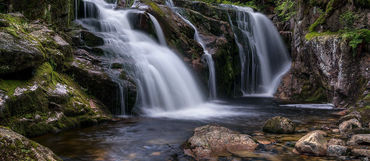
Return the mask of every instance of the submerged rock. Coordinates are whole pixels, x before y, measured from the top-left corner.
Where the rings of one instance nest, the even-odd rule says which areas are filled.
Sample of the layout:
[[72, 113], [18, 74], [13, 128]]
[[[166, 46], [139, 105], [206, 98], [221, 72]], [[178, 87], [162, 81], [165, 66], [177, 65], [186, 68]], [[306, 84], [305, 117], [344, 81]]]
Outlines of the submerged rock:
[[21, 135], [14, 132], [7, 128], [3, 127], [0, 126], [0, 160], [27, 160], [50, 161], [61, 161], [61, 159], [54, 154], [51, 150], [33, 141], [28, 139]]
[[327, 142], [325, 138], [323, 136], [327, 134], [325, 132], [318, 130], [314, 131], [313, 131], [304, 136], [299, 140], [297, 142], [295, 145], [295, 149], [299, 152], [305, 154], [310, 154], [314, 155], [321, 156], [325, 155], [327, 150]]
[[242, 157], [247, 155], [255, 150], [258, 145], [250, 136], [245, 134], [241, 134], [237, 132], [221, 126], [206, 125], [206, 126], [199, 127], [194, 130], [194, 135], [187, 141], [185, 149], [185, 153], [193, 157], [198, 160], [205, 159], [212, 159], [216, 158], [220, 156], [225, 156], [236, 155]]
[[274, 133], [278, 133], [282, 134], [287, 133], [294, 133], [295, 128], [295, 124], [289, 119], [284, 117], [278, 116], [276, 116], [266, 121], [263, 127], [263, 131], [265, 132]]

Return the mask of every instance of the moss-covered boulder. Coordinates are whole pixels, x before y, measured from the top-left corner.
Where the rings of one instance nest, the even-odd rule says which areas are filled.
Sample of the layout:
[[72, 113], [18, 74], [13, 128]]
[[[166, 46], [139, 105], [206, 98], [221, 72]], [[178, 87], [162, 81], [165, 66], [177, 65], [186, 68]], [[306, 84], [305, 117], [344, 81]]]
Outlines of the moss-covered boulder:
[[9, 25], [0, 28], [0, 75], [4, 75], [23, 71], [29, 69], [33, 69], [42, 64], [45, 59], [44, 53], [40, 48], [38, 41], [36, 41], [24, 31], [25, 32], [17, 32], [23, 30], [18, 30], [19, 27], [23, 29], [23, 25], [27, 25], [23, 20], [21, 15], [8, 15], [0, 14], [0, 18]]
[[61, 130], [88, 125], [95, 124], [101, 121], [109, 119], [110, 117], [104, 109], [104, 105], [87, 95], [82, 90], [71, 78], [64, 74], [59, 73], [53, 70], [52, 66], [48, 63], [44, 63], [36, 70], [35, 74], [31, 79], [25, 80], [0, 80], [0, 90], [2, 90], [5, 97], [0, 113], [0, 124], [8, 127], [21, 134], [28, 136], [36, 136], [51, 132], [57, 132]]
[[265, 132], [272, 133], [285, 134], [290, 133], [294, 133], [295, 129], [295, 124], [289, 119], [284, 117], [278, 116], [276, 116], [266, 121], [263, 127], [263, 131]]
[[24, 79], [28, 76], [32, 75], [32, 71], [44, 62], [49, 61], [55, 68], [62, 69], [64, 61], [71, 57], [72, 47], [60, 36], [54, 31], [50, 29], [45, 25], [38, 22], [29, 23], [27, 19], [20, 14], [0, 14], [0, 19], [9, 24], [4, 27], [0, 27], [0, 77], [10, 77], [19, 79], [20, 78]]
[[54, 154], [51, 150], [33, 141], [28, 139], [21, 135], [16, 133], [13, 131], [5, 127], [0, 126], [0, 160], [19, 160], [42, 161], [61, 161], [61, 159]]

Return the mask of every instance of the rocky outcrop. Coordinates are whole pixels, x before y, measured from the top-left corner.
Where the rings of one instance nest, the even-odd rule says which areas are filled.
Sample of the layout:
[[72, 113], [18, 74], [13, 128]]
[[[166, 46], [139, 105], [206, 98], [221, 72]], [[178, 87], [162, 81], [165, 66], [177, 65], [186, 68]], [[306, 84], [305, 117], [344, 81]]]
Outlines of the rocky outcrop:
[[[28, 41], [33, 43], [20, 43], [22, 50], [31, 52], [36, 51], [40, 52], [42, 59], [30, 59], [29, 62], [35, 65], [30, 67], [27, 63], [21, 64], [13, 64], [18, 66], [17, 69], [24, 68], [31, 68], [31, 70], [27, 70], [20, 73], [9, 69], [7, 74], [0, 77], [0, 125], [8, 126], [13, 130], [21, 134], [28, 136], [36, 136], [48, 133], [81, 126], [91, 125], [110, 118], [109, 112], [105, 112], [105, 106], [85, 93], [80, 86], [75, 83], [70, 77], [62, 73], [67, 63], [71, 58], [72, 47], [59, 35], [40, 22], [29, 23], [22, 15], [16, 14], [1, 15], [8, 25], [0, 29], [0, 33], [8, 33], [1, 35], [6, 35], [7, 40]], [[19, 44], [1, 41], [0, 46], [6, 46], [10, 49], [15, 50]], [[14, 52], [12, 60], [22, 62], [22, 59], [17, 60], [26, 52]]]
[[[85, 50], [81, 49], [76, 50], [74, 55], [74, 59], [67, 71], [83, 88], [87, 89], [88, 93], [94, 96], [104, 103], [109, 109], [113, 114], [131, 113], [136, 102], [136, 96], [137, 96], [135, 83], [131, 78], [125, 77], [120, 80], [114, 81], [105, 71], [104, 67], [100, 64], [101, 62], [98, 57], [94, 56]], [[125, 103], [127, 107], [126, 110], [128, 111], [121, 111], [120, 104], [120, 100], [122, 96], [120, 95], [119, 86], [120, 85], [118, 82], [122, 83], [125, 89]], [[115, 70], [122, 70], [120, 69], [112, 69]]]
[[353, 135], [347, 143], [349, 145], [369, 145], [370, 143], [370, 134], [356, 134], [358, 135]]
[[[292, 43], [292, 67], [289, 73], [284, 77], [276, 95], [280, 99], [291, 102], [301, 102], [332, 103], [338, 107], [348, 107], [355, 104], [359, 97], [369, 85], [369, 76], [367, 66], [369, 63], [370, 58], [368, 53], [369, 49], [367, 39], [361, 40], [358, 44], [354, 45], [353, 37], [348, 37], [348, 35], [357, 33], [358, 35], [366, 33], [362, 36], [366, 37], [368, 31], [369, 25], [366, 20], [368, 16], [369, 9], [358, 6], [348, 1], [342, 1], [334, 0], [323, 2], [318, 2], [314, 1], [310, 2], [301, 0], [297, 2], [297, 15], [288, 22], [294, 25]], [[354, 20], [343, 18], [346, 16], [356, 16], [358, 19]], [[344, 31], [347, 27], [351, 27], [351, 32]], [[351, 24], [346, 26], [346, 22]], [[363, 31], [359, 29], [365, 28]]]
[[324, 136], [326, 133], [322, 131], [316, 130], [318, 131], [313, 131], [304, 136], [300, 139], [299, 139], [295, 145], [295, 148], [298, 152], [306, 154], [311, 154], [315, 155], [320, 156], [326, 155], [327, 149], [327, 142]]
[[18, 134], [7, 128], [3, 127], [0, 126], [0, 160], [27, 160], [50, 161], [61, 161], [61, 159], [54, 154], [51, 150], [33, 141], [28, 139], [23, 136]]
[[344, 135], [347, 133], [352, 131], [352, 129], [359, 128], [363, 127], [362, 126], [360, 122], [356, 119], [353, 119], [349, 120], [342, 122], [339, 126], [340, 133]]
[[[234, 38], [231, 27], [228, 23], [226, 11], [215, 6], [201, 2], [196, 2], [180, 1], [175, 0], [174, 2], [176, 6], [181, 7], [181, 12], [199, 31], [200, 36], [204, 41], [206, 47], [212, 56], [215, 62], [217, 90], [218, 96], [223, 97], [229, 97], [235, 95], [235, 82], [239, 76], [240, 70], [238, 50]], [[168, 7], [164, 5], [163, 1], [149, 2], [144, 1], [148, 7], [147, 11], [157, 18], [163, 30], [169, 46], [180, 54], [184, 61], [190, 65], [201, 80], [205, 89], [208, 87], [208, 67], [202, 56], [204, 53], [201, 47], [194, 39], [194, 31], [179, 15], [175, 13]], [[210, 12], [202, 12], [206, 10]], [[216, 16], [219, 14], [224, 16]]]
[[295, 124], [289, 119], [284, 117], [278, 116], [276, 116], [266, 121], [263, 127], [263, 130], [264, 132], [275, 133], [281, 134], [294, 133], [295, 128]]
[[198, 160], [209, 159], [214, 159], [218, 157], [224, 156], [235, 155], [241, 157], [247, 155], [251, 152], [253, 152], [258, 145], [249, 135], [239, 133], [226, 128], [219, 126], [208, 125], [199, 127], [194, 130], [194, 135], [187, 141], [185, 149], [185, 154], [189, 155], [193, 157]]

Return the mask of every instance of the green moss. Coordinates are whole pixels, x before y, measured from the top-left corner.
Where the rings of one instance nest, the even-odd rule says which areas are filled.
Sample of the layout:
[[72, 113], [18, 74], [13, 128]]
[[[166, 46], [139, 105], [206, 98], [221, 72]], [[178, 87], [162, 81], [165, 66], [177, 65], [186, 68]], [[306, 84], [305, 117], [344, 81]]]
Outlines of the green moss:
[[276, 9], [275, 7], [275, 12], [278, 14], [279, 18], [284, 19], [282, 20], [287, 21], [293, 17], [296, 13], [296, 2], [293, 0], [279, 0], [275, 1]]
[[316, 32], [311, 32], [305, 35], [305, 39], [307, 40], [311, 40], [317, 37], [328, 36], [338, 35], [340, 34], [336, 32], [332, 32], [326, 31], [328, 32], [320, 32], [322, 33]]
[[336, 0], [330, 0], [327, 5], [326, 8], [325, 13], [320, 15], [320, 16], [309, 28], [309, 32], [311, 32], [315, 31], [316, 27], [319, 25], [323, 24], [326, 20], [327, 17], [332, 13], [333, 9], [333, 5], [335, 1]]
[[324, 88], [321, 87], [317, 89], [311, 96], [304, 100], [307, 102], [325, 102], [327, 99], [326, 92]]
[[150, 0], [144, 0], [145, 4], [149, 5], [152, 10], [160, 16], [163, 17], [165, 17], [165, 15], [163, 11], [161, 10], [157, 4]]

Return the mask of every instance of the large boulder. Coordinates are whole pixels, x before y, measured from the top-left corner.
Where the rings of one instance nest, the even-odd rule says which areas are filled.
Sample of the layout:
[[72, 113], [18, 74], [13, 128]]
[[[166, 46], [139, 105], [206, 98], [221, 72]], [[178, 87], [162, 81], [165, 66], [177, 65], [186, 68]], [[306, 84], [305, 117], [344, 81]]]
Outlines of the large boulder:
[[27, 160], [50, 161], [61, 161], [61, 159], [54, 154], [51, 150], [33, 141], [28, 139], [21, 135], [16, 133], [11, 130], [7, 128], [3, 127], [0, 126], [0, 160]]
[[274, 133], [282, 133], [280, 134], [289, 133], [294, 133], [295, 128], [295, 124], [289, 119], [284, 117], [278, 116], [276, 116], [266, 121], [263, 127], [263, 131], [265, 132]]
[[249, 153], [253, 152], [258, 145], [250, 136], [245, 134], [241, 134], [237, 132], [221, 126], [206, 125], [206, 126], [199, 127], [194, 130], [194, 135], [187, 141], [185, 149], [185, 153], [193, 157], [198, 160], [205, 159], [212, 159], [222, 156], [236, 155], [242, 157], [249, 154]]
[[295, 149], [299, 152], [305, 154], [310, 154], [318, 156], [322, 156], [326, 154], [327, 148], [327, 142], [324, 136], [326, 133], [322, 131], [316, 130], [317, 131], [313, 131], [304, 136], [299, 140], [297, 142], [295, 145]]
[[18, 31], [17, 27], [24, 24], [22, 15], [16, 14], [11, 15], [9, 14], [0, 14], [0, 18], [8, 23], [7, 27], [0, 28], [0, 76], [23, 71], [29, 69], [33, 69], [42, 64], [44, 60], [44, 54], [42, 50], [40, 50], [40, 46], [37, 41], [36, 41], [26, 34], [22, 32], [16, 32]]

